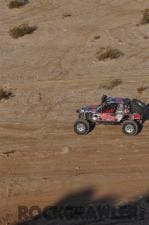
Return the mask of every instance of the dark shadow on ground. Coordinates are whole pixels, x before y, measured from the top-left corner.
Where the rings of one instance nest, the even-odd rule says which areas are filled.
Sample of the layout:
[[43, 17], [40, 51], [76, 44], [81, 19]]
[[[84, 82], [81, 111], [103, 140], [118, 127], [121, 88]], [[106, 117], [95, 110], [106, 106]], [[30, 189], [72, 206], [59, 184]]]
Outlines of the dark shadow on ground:
[[[133, 201], [124, 204], [117, 204], [117, 196], [113, 196], [111, 195], [102, 197], [104, 198], [94, 199], [94, 189], [88, 188], [75, 193], [65, 196], [53, 205], [48, 207], [41, 212], [38, 216], [34, 216], [32, 219], [24, 221], [17, 223], [17, 225], [77, 225], [149, 225], [149, 198], [147, 195], [143, 197], [136, 199]], [[19, 213], [20, 220], [23, 220], [23, 206]], [[34, 214], [37, 209], [38, 208], [34, 208]], [[24, 215], [28, 216], [28, 211]]]

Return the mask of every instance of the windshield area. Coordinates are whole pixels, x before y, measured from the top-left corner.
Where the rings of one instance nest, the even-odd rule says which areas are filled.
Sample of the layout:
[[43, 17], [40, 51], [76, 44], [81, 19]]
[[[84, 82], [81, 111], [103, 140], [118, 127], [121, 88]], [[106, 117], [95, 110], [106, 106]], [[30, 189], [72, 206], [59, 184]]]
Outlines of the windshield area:
[[97, 107], [97, 111], [100, 113], [115, 113], [118, 107], [118, 104], [114, 103], [110, 104], [105, 104], [107, 103], [100, 105]]

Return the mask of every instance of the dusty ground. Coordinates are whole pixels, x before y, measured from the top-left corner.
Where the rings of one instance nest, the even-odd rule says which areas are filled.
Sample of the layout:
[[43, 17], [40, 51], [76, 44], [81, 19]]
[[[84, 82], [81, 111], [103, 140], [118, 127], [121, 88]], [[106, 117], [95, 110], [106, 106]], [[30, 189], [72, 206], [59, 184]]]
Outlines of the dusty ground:
[[[137, 97], [147, 102], [149, 101], [149, 89], [140, 94], [137, 93], [137, 88], [148, 83], [149, 59], [149, 25], [135, 26], [142, 19], [142, 10], [149, 7], [149, 2], [145, 0], [37, 0], [31, 0], [29, 4], [22, 8], [11, 10], [7, 7], [8, 1], [0, 0], [0, 73], [1, 87], [11, 90], [16, 95], [8, 100], [1, 100], [0, 105], [0, 197], [1, 202], [0, 206], [1, 224], [17, 220], [17, 205], [37, 205], [41, 207], [52, 204], [68, 193], [77, 191], [81, 188], [94, 187], [98, 196], [109, 195], [116, 195], [118, 201], [134, 198], [147, 193], [149, 189], [149, 151], [148, 144], [149, 125], [147, 121], [142, 132], [139, 136], [129, 138], [123, 135], [120, 127], [110, 127], [104, 126], [98, 127], [87, 136], [77, 136], [73, 131], [73, 123], [76, 118], [75, 110], [82, 105], [97, 103], [103, 93], [115, 96]], [[32, 34], [15, 40], [10, 37], [8, 33], [10, 28], [23, 22], [27, 22], [32, 25], [37, 25], [38, 29]], [[95, 55], [99, 48], [109, 46], [120, 49], [125, 55], [117, 59], [100, 62], [96, 59]], [[111, 77], [116, 78], [122, 78], [123, 84], [109, 91], [99, 88], [100, 84]], [[63, 14], [71, 14], [71, 17], [64, 17]], [[94, 36], [101, 36], [95, 40]]]

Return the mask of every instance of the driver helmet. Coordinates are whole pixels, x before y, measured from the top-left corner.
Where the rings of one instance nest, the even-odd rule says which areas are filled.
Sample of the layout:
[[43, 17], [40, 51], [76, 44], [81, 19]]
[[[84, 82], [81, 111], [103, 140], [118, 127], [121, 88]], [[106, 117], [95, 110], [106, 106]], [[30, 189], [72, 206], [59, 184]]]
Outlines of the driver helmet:
[[107, 95], [103, 95], [101, 98], [102, 103], [104, 103], [107, 99]]

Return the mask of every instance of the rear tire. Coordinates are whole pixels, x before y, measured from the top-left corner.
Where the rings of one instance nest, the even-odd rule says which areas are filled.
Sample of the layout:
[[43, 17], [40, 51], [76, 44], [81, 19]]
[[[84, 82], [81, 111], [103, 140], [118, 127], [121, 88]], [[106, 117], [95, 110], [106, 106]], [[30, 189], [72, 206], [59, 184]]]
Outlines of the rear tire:
[[134, 121], [128, 121], [130, 120], [126, 121], [122, 124], [122, 130], [125, 135], [133, 136], [137, 135], [139, 131], [139, 127], [138, 123]]
[[74, 124], [74, 129], [75, 133], [77, 133], [79, 135], [85, 135], [89, 133], [90, 131], [90, 125], [88, 121], [83, 119], [78, 119]]

